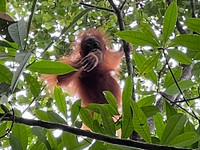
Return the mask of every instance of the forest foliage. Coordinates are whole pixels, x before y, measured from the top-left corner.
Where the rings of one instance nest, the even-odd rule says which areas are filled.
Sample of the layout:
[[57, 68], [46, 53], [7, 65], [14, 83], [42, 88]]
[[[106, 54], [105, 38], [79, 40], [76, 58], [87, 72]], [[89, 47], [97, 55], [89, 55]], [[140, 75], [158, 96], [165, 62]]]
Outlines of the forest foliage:
[[[198, 148], [200, 144], [200, 111], [199, 107], [200, 91], [199, 83], [200, 79], [200, 10], [200, 2], [193, 0], [168, 0], [164, 1], [128, 0], [120, 1], [104, 0], [100, 1], [56, 0], [32, 0], [11, 1], [0, 0], [0, 107], [0, 148], [18, 150], [75, 149], [132, 149], [136, 148], [149, 149], [191, 149]], [[41, 74], [63, 74], [76, 70], [70, 66], [57, 61], [61, 56], [69, 54], [72, 48], [71, 43], [76, 40], [75, 36], [86, 29], [95, 27], [100, 28], [108, 33], [112, 47], [117, 51], [124, 41], [130, 43], [132, 50], [130, 55], [125, 55], [118, 77], [122, 90], [122, 110], [121, 117], [115, 122], [112, 117], [119, 114], [114, 96], [108, 91], [104, 91], [108, 104], [90, 104], [86, 107], [81, 107], [81, 100], [76, 100], [57, 86], [52, 93], [48, 90], [45, 83], [41, 78]], [[80, 130], [82, 123], [88, 126], [92, 131]], [[115, 134], [120, 130], [120, 135]], [[93, 111], [94, 115], [89, 114]]]

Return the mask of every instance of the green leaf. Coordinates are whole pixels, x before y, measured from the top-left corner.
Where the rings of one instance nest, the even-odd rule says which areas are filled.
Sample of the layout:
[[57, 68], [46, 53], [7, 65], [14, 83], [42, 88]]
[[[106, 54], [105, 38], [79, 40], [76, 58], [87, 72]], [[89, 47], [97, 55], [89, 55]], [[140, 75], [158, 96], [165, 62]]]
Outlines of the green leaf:
[[147, 119], [144, 113], [143, 112], [137, 105], [134, 101], [131, 101], [131, 105], [133, 112], [133, 125], [135, 130], [144, 140], [145, 141], [149, 143], [151, 143], [151, 137], [149, 127], [147, 121]]
[[126, 80], [124, 90], [123, 88], [122, 99], [122, 138], [128, 138], [132, 132], [133, 130], [132, 115], [131, 106], [130, 108], [130, 103], [132, 100], [131, 95], [132, 97], [132, 86], [131, 77], [129, 76]]
[[144, 76], [152, 70], [150, 69], [154, 69], [152, 68], [157, 64], [158, 60], [160, 57], [161, 53], [157, 53], [157, 54], [151, 57], [144, 62], [143, 66], [140, 71], [140, 75], [143, 75]]
[[[7, 126], [8, 122], [3, 122], [5, 123], [1, 123], [0, 126], [0, 135], [6, 134], [5, 133], [7, 129]], [[1, 112], [1, 111], [0, 110], [0, 112]]]
[[158, 78], [157, 74], [155, 73], [154, 69], [152, 69], [146, 74], [145, 78], [148, 79], [154, 83], [157, 84]]
[[198, 33], [200, 33], [200, 19], [198, 18], [187, 18], [185, 22], [185, 23], [189, 29], [190, 29]]
[[74, 123], [79, 113], [81, 106], [81, 100], [78, 100], [74, 102], [71, 108], [71, 118], [73, 123]]
[[105, 128], [105, 133], [112, 136], [115, 136], [116, 131], [115, 126], [114, 120], [113, 119], [109, 112], [110, 111], [108, 111], [103, 107], [101, 107], [101, 114], [104, 130]]
[[78, 146], [78, 143], [75, 135], [67, 132], [65, 132], [62, 136], [62, 140], [64, 144], [64, 147], [65, 145], [67, 149], [74, 149], [77, 144]]
[[71, 23], [70, 22], [69, 26], [65, 27], [64, 28], [61, 33], [61, 35], [62, 35], [68, 31], [69, 29], [75, 25], [76, 25], [77, 22], [84, 16], [89, 12], [93, 9], [92, 8], [88, 8], [86, 9], [80, 13], [76, 16], [75, 17]]
[[143, 65], [146, 60], [143, 54], [139, 53], [136, 51], [135, 51], [133, 56], [134, 58], [135, 65], [136, 65], [138, 70], [140, 71], [142, 69]]
[[46, 145], [47, 149], [51, 149], [51, 147], [47, 139], [46, 138], [47, 130], [43, 128], [39, 127], [33, 127], [32, 130], [32, 134], [37, 136], [39, 140], [40, 141], [44, 143]]
[[93, 129], [93, 118], [92, 118], [90, 113], [89, 112], [86, 108], [81, 108], [80, 111], [80, 117], [84, 124], [91, 129]]
[[172, 42], [173, 42], [175, 46], [183, 46], [189, 48], [192, 52], [192, 50], [194, 51], [198, 51], [200, 50], [200, 46], [199, 41], [200, 41], [200, 37], [199, 35], [191, 34], [193, 35], [186, 34], [182, 34], [184, 35], [180, 35], [175, 38]]
[[134, 45], [141, 46], [159, 46], [159, 45], [156, 40], [151, 37], [153, 36], [149, 36], [144, 33], [136, 31], [129, 30], [125, 30], [123, 31], [117, 32], [116, 35], [130, 43]]
[[4, 0], [0, 0], [0, 12], [6, 12], [6, 2], [8, 1]]
[[93, 131], [99, 133], [106, 134], [105, 130], [100, 121], [100, 124], [96, 118], [93, 122]]
[[153, 39], [157, 42], [157, 45], [159, 45], [159, 41], [157, 37], [153, 31], [149, 23], [145, 23], [143, 21], [140, 25], [142, 32], [147, 35]]
[[152, 104], [155, 100], [155, 95], [150, 95], [152, 96], [147, 96], [139, 100], [137, 103], [138, 106], [141, 107], [147, 106], [151, 106]]
[[31, 52], [27, 52], [26, 55], [25, 55], [23, 60], [20, 64], [20, 65], [14, 73], [11, 84], [11, 90], [13, 93], [19, 80], [20, 75], [24, 72], [23, 71], [25, 68], [27, 64], [27, 63], [29, 60], [32, 54]]
[[168, 145], [170, 142], [174, 140], [174, 136], [175, 137], [181, 133], [183, 131], [184, 125], [186, 121], [186, 116], [185, 116], [181, 114], [177, 114], [177, 115], [172, 116], [169, 120], [166, 126], [161, 139], [160, 144]]
[[[174, 84], [174, 78], [173, 80], [172, 76], [170, 72], [168, 72], [165, 78], [164, 83], [164, 87], [167, 88], [171, 85]], [[179, 80], [182, 74], [182, 68], [181, 67], [177, 67], [177, 68], [172, 69], [173, 74], [177, 82]]]
[[190, 58], [188, 58], [186, 54], [178, 50], [172, 49], [174, 50], [168, 50], [168, 53], [170, 57], [174, 59], [183, 64], [191, 64], [192, 62]]
[[[178, 82], [178, 84], [182, 91], [186, 90], [190, 88], [196, 84], [190, 80], [180, 80], [182, 81]], [[175, 83], [173, 84], [166, 89], [165, 93], [169, 95], [173, 95], [179, 93], [180, 92], [176, 84]]]
[[178, 11], [178, 7], [177, 6], [176, 1], [173, 1], [169, 6], [166, 11], [165, 13], [163, 27], [163, 37], [165, 43], [174, 30], [175, 25], [177, 20]]
[[13, 46], [8, 43], [4, 41], [0, 40], [0, 46], [10, 48], [15, 48]]
[[12, 38], [19, 46], [20, 48], [21, 46], [22, 50], [25, 44], [25, 40], [27, 33], [27, 29], [28, 25], [27, 22], [24, 21], [24, 19], [21, 19], [21, 20], [17, 22], [10, 25], [9, 25], [8, 29], [9, 33]]
[[49, 119], [46, 111], [39, 110], [35, 110], [35, 114], [37, 118], [42, 119], [40, 120], [51, 121]]
[[118, 108], [116, 99], [112, 93], [108, 91], [104, 91], [104, 92], [106, 99], [110, 105], [112, 110], [114, 111], [116, 115], [120, 113], [118, 113]]
[[37, 141], [37, 142], [30, 146], [30, 150], [47, 150], [47, 148], [44, 143], [43, 143], [39, 141]]
[[192, 70], [192, 74], [195, 76], [199, 77], [200, 75], [200, 62], [197, 62], [194, 66]]
[[64, 134], [63, 132], [62, 138], [63, 146], [70, 150], [78, 150], [86, 148], [89, 144], [90, 143], [89, 139], [86, 139], [79, 142], [77, 139], [77, 136], [73, 134], [65, 132]]
[[26, 74], [25, 77], [25, 79], [30, 88], [31, 92], [35, 98], [36, 97], [40, 94], [40, 92], [41, 86], [37, 80], [32, 76], [30, 74]]
[[57, 140], [54, 136], [51, 130], [48, 130], [47, 133], [47, 138], [50, 145], [52, 149], [56, 149], [58, 144]]
[[141, 109], [147, 118], [148, 118], [154, 115], [158, 112], [160, 111], [158, 107], [154, 106], [143, 106], [145, 107], [141, 107]]
[[163, 115], [162, 117], [161, 113], [157, 113], [152, 117], [154, 118], [154, 122], [157, 136], [158, 136], [160, 140], [163, 134], [164, 128], [165, 130], [165, 125], [163, 121]]
[[59, 74], [57, 75], [61, 74], [60, 75], [68, 73], [74, 71], [75, 71], [77, 70], [70, 66], [70, 65], [55, 61], [43, 60], [44, 61], [39, 61], [34, 63], [28, 67], [31, 71], [37, 72], [43, 74]]
[[177, 114], [177, 112], [175, 108], [166, 101], [165, 102], [165, 108], [167, 119], [167, 120], [171, 119], [169, 118]]
[[67, 123], [61, 116], [56, 113], [52, 111], [48, 111], [47, 114], [48, 117], [51, 122], [65, 124], [66, 126]]
[[195, 127], [195, 125], [194, 125], [189, 121], [188, 120], [184, 129], [184, 132], [196, 132]]
[[54, 89], [54, 97], [56, 101], [56, 104], [60, 112], [63, 113], [64, 116], [67, 116], [67, 106], [66, 102], [65, 97], [61, 88], [62, 87], [56, 86]]
[[200, 136], [195, 132], [187, 132], [182, 134], [181, 134], [175, 137], [174, 138], [171, 142], [168, 143], [168, 145], [171, 145], [177, 147], [183, 147], [191, 145], [196, 142], [200, 140]]
[[20, 138], [16, 136], [18, 135], [12, 134], [11, 134], [9, 139], [10, 145], [13, 150], [23, 150], [22, 144], [20, 139], [18, 139]]
[[13, 150], [26, 150], [27, 148], [28, 143], [28, 139], [26, 127], [25, 125], [17, 124], [15, 123], [12, 129], [12, 133], [9, 140], [10, 140], [10, 143]]
[[0, 82], [12, 83], [11, 82], [11, 80], [13, 75], [11, 71], [6, 67], [5, 66], [0, 64], [0, 71], [1, 69], [0, 74]]

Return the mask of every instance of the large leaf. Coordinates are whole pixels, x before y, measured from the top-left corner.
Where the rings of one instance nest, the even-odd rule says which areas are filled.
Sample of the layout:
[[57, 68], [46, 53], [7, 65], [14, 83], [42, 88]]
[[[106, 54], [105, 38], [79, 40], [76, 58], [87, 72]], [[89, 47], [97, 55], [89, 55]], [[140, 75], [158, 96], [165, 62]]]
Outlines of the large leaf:
[[101, 115], [104, 129], [105, 129], [106, 134], [113, 136], [115, 136], [116, 129], [115, 128], [115, 124], [113, 119], [109, 112], [110, 111], [108, 111], [103, 107], [101, 107]]
[[158, 107], [154, 106], [143, 106], [145, 107], [141, 107], [141, 109], [147, 118], [151, 117], [156, 114], [156, 113], [160, 111]]
[[0, 40], [0, 46], [10, 48], [15, 48], [7, 42]]
[[44, 143], [47, 148], [47, 149], [51, 149], [51, 147], [47, 139], [46, 140], [46, 136], [47, 130], [43, 128], [39, 127], [33, 127], [32, 130], [32, 134], [37, 136], [39, 140], [40, 141]]
[[9, 33], [12, 38], [19, 46], [19, 47], [23, 48], [25, 44], [25, 39], [27, 35], [27, 30], [28, 24], [23, 20], [25, 19], [21, 19], [21, 20], [15, 23], [11, 24], [8, 28]]
[[[190, 80], [180, 80], [182, 81], [178, 82], [178, 84], [180, 88], [182, 91], [185, 90], [189, 89], [190, 88], [194, 85], [196, 84]], [[173, 95], [179, 93], [180, 92], [176, 84], [174, 82], [174, 84], [170, 86], [166, 89], [165, 93], [169, 95]]]
[[126, 80], [124, 90], [123, 88], [122, 101], [122, 138], [128, 138], [132, 132], [133, 131], [132, 114], [131, 108], [130, 104], [132, 100], [131, 98], [132, 94], [132, 86], [131, 77], [129, 76]]
[[49, 111], [48, 110], [47, 115], [50, 121], [56, 123], [67, 124], [67, 122], [58, 114], [52, 111]]
[[164, 104], [166, 113], [167, 119], [167, 120], [171, 119], [169, 118], [177, 114], [177, 112], [175, 108], [171, 105], [167, 102], [169, 101], [165, 101], [165, 104], [164, 102], [165, 105]]
[[178, 7], [177, 6], [176, 1], [173, 1], [169, 6], [166, 11], [164, 18], [163, 31], [163, 37], [165, 43], [174, 30], [175, 25], [177, 20], [178, 11]]
[[141, 70], [143, 66], [143, 65], [146, 60], [143, 54], [141, 53], [136, 52], [138, 51], [134, 51], [134, 56], [133, 54], [134, 60], [134, 62], [137, 67], [138, 70]]
[[192, 63], [191, 59], [187, 57], [187, 55], [180, 51], [175, 49], [171, 50], [168, 50], [168, 53], [170, 57], [174, 59], [183, 64], [191, 64]]
[[72, 67], [70, 65], [55, 61], [45, 60], [41, 60], [43, 61], [39, 61], [34, 63], [28, 67], [31, 71], [33, 71], [43, 74], [64, 74], [77, 70]]
[[[174, 84], [174, 80], [170, 72], [169, 71], [166, 75], [164, 82], [164, 87], [167, 88], [171, 85]], [[173, 74], [177, 82], [179, 80], [182, 74], [182, 68], [181, 67], [177, 67], [177, 68], [172, 69]]]
[[120, 114], [118, 112], [118, 108], [116, 99], [112, 93], [108, 91], [104, 91], [104, 92], [106, 99], [110, 105], [111, 109], [116, 113], [114, 114]]
[[195, 125], [194, 123], [194, 125], [189, 121], [188, 120], [184, 129], [184, 132], [196, 132]]
[[146, 142], [151, 143], [151, 137], [149, 127], [147, 121], [147, 119], [144, 113], [143, 112], [137, 105], [133, 100], [131, 104], [131, 105], [133, 112], [133, 125], [135, 130]]
[[156, 40], [151, 37], [153, 36], [149, 35], [149, 36], [144, 33], [136, 31], [128, 30], [124, 30], [126, 31], [121, 31], [116, 33], [119, 37], [134, 45], [143, 46], [158, 46], [158, 44]]
[[198, 77], [199, 75], [200, 77], [200, 62], [197, 62], [194, 66], [192, 70], [192, 73], [193, 75]]
[[47, 150], [47, 148], [45, 144], [39, 141], [37, 141], [37, 142], [30, 146], [30, 150]]
[[92, 118], [90, 113], [89, 112], [86, 108], [81, 108], [80, 111], [80, 117], [84, 124], [91, 129], [93, 129], [93, 118]]
[[54, 136], [51, 130], [48, 130], [47, 133], [47, 138], [52, 149], [57, 149], [57, 147], [58, 143], [56, 138]]
[[200, 140], [200, 138], [199, 134], [198, 134], [195, 132], [188, 132], [181, 134], [177, 136], [170, 142], [169, 141], [169, 145], [175, 146], [178, 147], [183, 147], [191, 145], [196, 142]]
[[18, 124], [14, 124], [13, 128], [12, 129], [12, 133], [9, 140], [10, 140], [10, 144], [13, 150], [25, 150], [27, 149], [28, 139], [27, 133], [25, 125]]
[[62, 141], [64, 145], [64, 147], [66, 147], [68, 149], [73, 150], [77, 150], [86, 148], [89, 144], [88, 139], [87, 140], [83, 140], [79, 142], [78, 143], [77, 137], [76, 135], [66, 132], [62, 135]]
[[158, 53], [148, 59], [144, 62], [143, 66], [140, 71], [140, 74], [145, 76], [145, 75], [151, 71], [152, 68], [153, 70], [153, 67], [157, 64], [158, 60], [160, 57], [161, 53]]
[[30, 58], [32, 54], [31, 52], [27, 52], [26, 55], [25, 55], [23, 60], [20, 64], [20, 65], [14, 73], [11, 84], [11, 91], [13, 92], [15, 89], [18, 82], [20, 76], [23, 72], [23, 70], [24, 70], [26, 66], [28, 61]]
[[0, 82], [2, 82], [11, 83], [12, 75], [13, 75], [11, 71], [6, 67], [5, 66], [0, 64], [0, 71], [1, 69], [0, 74]]
[[30, 90], [34, 97], [36, 97], [40, 94], [40, 90], [41, 86], [37, 80], [32, 76], [30, 74], [26, 74], [25, 77], [25, 79], [27, 83], [29, 86]]
[[35, 114], [37, 118], [45, 121], [51, 121], [49, 119], [46, 111], [39, 110], [35, 110]]
[[159, 45], [159, 41], [157, 37], [151, 27], [149, 23], [143, 23], [143, 21], [140, 25], [142, 32], [147, 35], [153, 39], [157, 42], [157, 45]]
[[170, 142], [174, 140], [174, 138], [178, 135], [183, 131], [184, 125], [186, 121], [186, 116], [185, 116], [181, 114], [177, 114], [177, 115], [172, 116], [169, 120], [166, 126], [161, 139], [160, 144], [162, 144], [166, 145], [170, 143]]
[[74, 102], [71, 108], [71, 118], [73, 123], [74, 123], [79, 113], [81, 106], [81, 100], [78, 100]]
[[1, 0], [0, 3], [0, 8], [1, 12], [6, 12], [6, 2], [8, 1], [4, 0]]
[[160, 139], [161, 139], [163, 132], [165, 128], [165, 125], [163, 121], [163, 117], [162, 117], [161, 113], [156, 113], [158, 114], [154, 115], [153, 119], [154, 117], [154, 123], [156, 131], [156, 133], [159, 138]]
[[150, 95], [152, 96], [147, 96], [139, 100], [137, 103], [138, 106], [141, 107], [147, 106], [151, 106], [152, 104], [155, 100], [155, 95]]
[[61, 87], [56, 86], [54, 89], [54, 97], [56, 101], [56, 104], [60, 112], [63, 113], [64, 116], [67, 116], [67, 106], [66, 102], [65, 97], [61, 88]]
[[196, 32], [200, 33], [200, 19], [198, 18], [187, 18], [185, 22], [185, 23], [189, 29], [190, 29]]
[[186, 34], [184, 35], [180, 35], [176, 37], [173, 41], [173, 42], [175, 45], [176, 46], [183, 46], [189, 48], [191, 50], [196, 51], [200, 51], [200, 46], [199, 42], [200, 40], [200, 36], [198, 35], [193, 35], [195, 34], [189, 35], [190, 34]]

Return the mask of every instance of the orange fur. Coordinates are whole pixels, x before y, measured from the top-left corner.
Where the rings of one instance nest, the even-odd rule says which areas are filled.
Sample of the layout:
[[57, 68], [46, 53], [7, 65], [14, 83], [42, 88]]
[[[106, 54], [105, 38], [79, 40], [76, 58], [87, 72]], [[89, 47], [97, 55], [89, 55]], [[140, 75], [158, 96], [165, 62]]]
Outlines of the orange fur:
[[[90, 103], [107, 103], [104, 96], [102, 92], [103, 91], [107, 90], [113, 93], [117, 100], [119, 107], [121, 104], [121, 92], [120, 87], [115, 77], [119, 64], [124, 54], [120, 51], [117, 52], [110, 49], [108, 45], [109, 45], [108, 39], [104, 32], [100, 31], [102, 30], [92, 28], [78, 35], [76, 41], [72, 43], [73, 45], [73, 51], [71, 55], [62, 57], [60, 60], [62, 62], [70, 65], [80, 70], [79, 71], [70, 73], [63, 75], [45, 75], [45, 80], [47, 80], [48, 85], [51, 90], [55, 87], [53, 86], [58, 85], [62, 87], [68, 91], [73, 95], [78, 95], [82, 100], [82, 106], [85, 106]], [[93, 70], [89, 72], [83, 71], [80, 65], [80, 61], [82, 60], [81, 51], [81, 43], [87, 36], [95, 36], [103, 45], [104, 49], [102, 50], [103, 54], [103, 61], [96, 66]]]

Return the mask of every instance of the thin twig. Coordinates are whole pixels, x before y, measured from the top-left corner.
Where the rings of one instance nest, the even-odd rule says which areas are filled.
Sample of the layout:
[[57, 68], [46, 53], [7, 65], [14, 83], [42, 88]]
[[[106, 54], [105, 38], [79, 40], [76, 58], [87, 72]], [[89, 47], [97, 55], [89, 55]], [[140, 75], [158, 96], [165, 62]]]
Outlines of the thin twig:
[[40, 94], [36, 97], [34, 97], [32, 101], [31, 101], [27, 107], [28, 108], [24, 108], [26, 109], [21, 113], [23, 114], [28, 110], [33, 103], [34, 102], [36, 101], [41, 94], [41, 92], [45, 89], [46, 85], [44, 86], [43, 87], [40, 91]]
[[198, 120], [199, 122], [199, 118], [195, 115], [192, 113], [191, 113], [186, 109], [182, 107], [176, 103], [175, 103], [166, 96], [164, 95], [166, 94], [160, 93], [162, 97], [169, 101], [171, 104], [174, 104], [178, 107], [186, 112], [194, 118]]
[[24, 50], [26, 50], [27, 43], [28, 39], [29, 32], [30, 30], [31, 24], [33, 17], [34, 12], [37, 1], [38, 0], [34, 0], [32, 6], [31, 10], [31, 14], [29, 18], [27, 29], [26, 41], [25, 42]]
[[[167, 60], [167, 57], [165, 53], [165, 51], [163, 48], [163, 54], [166, 60], [166, 62], [168, 66], [169, 70], [176, 85], [179, 91], [183, 98], [184, 101], [185, 99], [185, 101], [189, 108], [190, 108], [189, 104], [186, 100], [184, 96], [184, 94], [179, 85], [175, 77], [169, 64]], [[191, 110], [191, 111], [195, 117], [196, 118], [198, 118], [192, 109]]]
[[124, 0], [124, 1], [120, 7], [120, 10], [123, 10], [123, 8], [127, 2], [126, 0]]
[[106, 8], [93, 5], [84, 3], [82, 2], [79, 3], [79, 4], [84, 6], [87, 7], [96, 9], [110, 12], [114, 13], [114, 10]]
[[192, 18], [196, 18], [195, 12], [196, 10], [195, 5], [195, 1], [194, 0], [190, 0], [191, 9], [192, 17]]
[[177, 103], [186, 102], [192, 101], [200, 98], [200, 96], [197, 96], [197, 97], [186, 99], [181, 100], [177, 101]]

